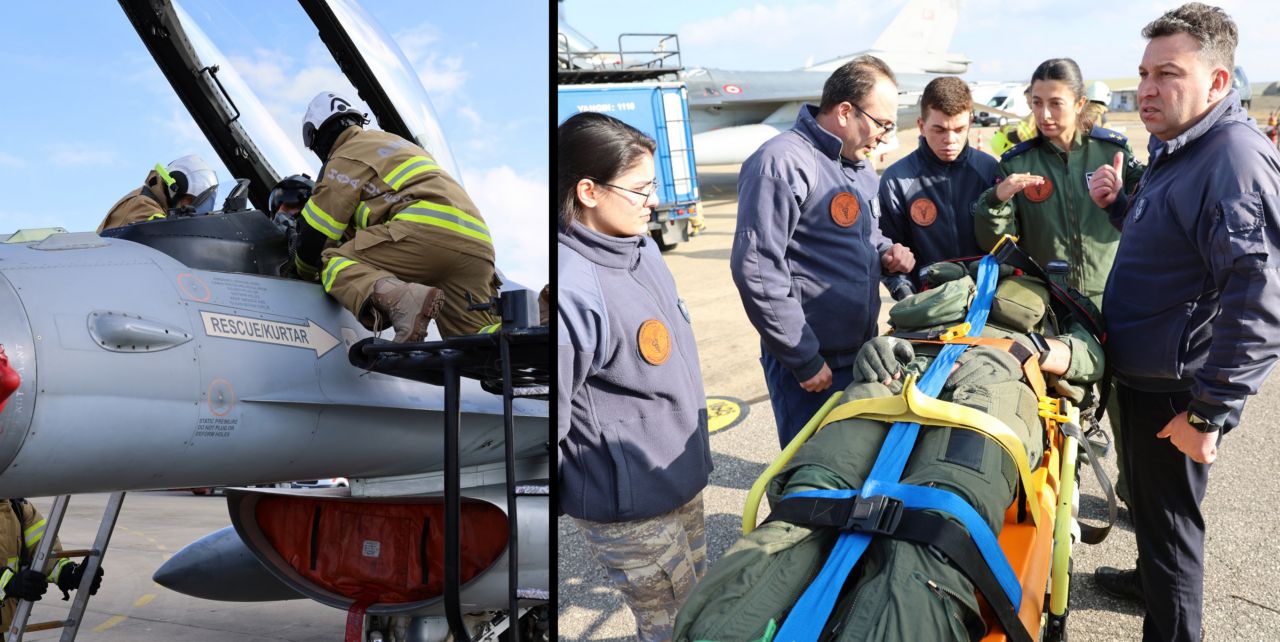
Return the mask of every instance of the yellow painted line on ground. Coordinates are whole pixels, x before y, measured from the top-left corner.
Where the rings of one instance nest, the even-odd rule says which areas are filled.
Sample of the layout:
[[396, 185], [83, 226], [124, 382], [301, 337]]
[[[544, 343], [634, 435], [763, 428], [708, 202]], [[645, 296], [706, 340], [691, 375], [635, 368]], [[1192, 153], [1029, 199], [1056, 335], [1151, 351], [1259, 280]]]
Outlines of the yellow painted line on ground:
[[103, 632], [111, 628], [127, 619], [126, 616], [120, 615], [115, 615], [102, 624], [94, 628], [93, 632], [98, 633]]
[[[103, 623], [92, 629], [96, 633], [101, 633], [127, 620], [129, 616], [121, 615], [114, 615]], [[144, 606], [156, 599], [157, 594], [145, 594], [133, 603], [135, 608]]]

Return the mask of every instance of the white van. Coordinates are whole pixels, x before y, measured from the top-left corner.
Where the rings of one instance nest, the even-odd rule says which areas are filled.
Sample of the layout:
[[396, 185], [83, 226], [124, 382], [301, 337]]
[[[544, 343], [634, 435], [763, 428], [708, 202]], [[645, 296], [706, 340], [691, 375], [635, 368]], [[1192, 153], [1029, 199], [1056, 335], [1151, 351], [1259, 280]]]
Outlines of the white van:
[[[986, 104], [995, 109], [1013, 114], [1020, 118], [1032, 113], [1025, 96], [1026, 84], [1013, 87], [1007, 87], [997, 92]], [[974, 114], [974, 124], [981, 126], [1003, 126], [1009, 122], [1009, 117], [1003, 114], [978, 110]]]

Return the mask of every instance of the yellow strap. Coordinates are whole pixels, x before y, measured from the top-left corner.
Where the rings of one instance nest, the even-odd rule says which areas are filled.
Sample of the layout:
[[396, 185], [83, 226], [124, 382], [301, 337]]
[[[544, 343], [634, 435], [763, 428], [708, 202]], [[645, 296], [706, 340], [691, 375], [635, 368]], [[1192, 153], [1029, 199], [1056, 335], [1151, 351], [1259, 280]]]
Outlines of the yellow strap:
[[174, 186], [175, 180], [163, 165], [157, 163], [154, 169], [167, 186]]
[[501, 328], [501, 323], [494, 323], [480, 328], [477, 334], [489, 334], [497, 332]]
[[910, 374], [903, 385], [902, 395], [853, 400], [840, 405], [830, 411], [818, 426], [818, 430], [835, 421], [857, 417], [891, 423], [900, 421], [973, 430], [995, 440], [1015, 462], [1033, 522], [1039, 525], [1039, 509], [1030, 501], [1038, 487], [1033, 483], [1024, 446], [1014, 432], [1000, 419], [973, 408], [936, 399], [921, 392], [915, 385], [915, 376]]
[[818, 430], [819, 423], [836, 404], [843, 394], [842, 392], [834, 393], [757, 479], [750, 489], [743, 513], [743, 535], [748, 534], [755, 528], [759, 505], [764, 496], [769, 481], [781, 471], [810, 436]]
[[162, 219], [167, 218], [165, 214], [161, 212], [156, 212], [158, 213], [153, 214], [145, 220], [150, 221], [158, 219]]

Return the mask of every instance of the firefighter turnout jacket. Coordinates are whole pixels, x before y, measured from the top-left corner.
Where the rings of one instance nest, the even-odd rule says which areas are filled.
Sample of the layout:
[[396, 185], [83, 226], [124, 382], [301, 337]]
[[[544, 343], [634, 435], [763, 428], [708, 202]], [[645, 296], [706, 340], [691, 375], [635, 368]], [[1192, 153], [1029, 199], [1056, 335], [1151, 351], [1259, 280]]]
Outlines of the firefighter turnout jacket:
[[147, 176], [143, 187], [126, 195], [116, 202], [95, 231], [100, 234], [107, 229], [120, 227], [139, 222], [164, 218], [171, 205], [168, 201], [161, 178], [154, 168]]
[[[10, 582], [21, 567], [29, 565], [36, 548], [45, 532], [47, 520], [31, 503], [21, 499], [0, 501], [0, 556], [3, 556], [4, 566], [0, 573], [0, 592], [4, 592]], [[56, 584], [61, 573], [72, 563], [64, 559], [49, 559], [44, 570], [51, 585]], [[0, 613], [0, 627], [8, 627], [16, 610], [17, 600], [6, 595]], [[60, 543], [55, 539], [54, 551], [62, 551]], [[15, 505], [21, 514], [15, 513]]]

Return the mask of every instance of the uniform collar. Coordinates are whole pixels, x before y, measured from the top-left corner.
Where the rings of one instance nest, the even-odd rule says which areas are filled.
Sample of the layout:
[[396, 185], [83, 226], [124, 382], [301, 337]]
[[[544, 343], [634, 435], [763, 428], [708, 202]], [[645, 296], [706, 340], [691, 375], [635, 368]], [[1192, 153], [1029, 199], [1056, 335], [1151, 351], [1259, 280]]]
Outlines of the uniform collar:
[[579, 223], [566, 229], [561, 225], [558, 230], [558, 240], [592, 262], [605, 267], [619, 269], [634, 269], [639, 263], [641, 250], [649, 241], [647, 234], [627, 237], [615, 237], [592, 230]]
[[329, 157], [333, 158], [334, 154], [341, 146], [359, 133], [363, 131], [363, 128], [357, 125], [351, 125], [341, 132], [334, 141], [334, 143], [330, 150]]
[[803, 104], [801, 108], [793, 129], [807, 140], [825, 156], [834, 161], [839, 161], [847, 164], [857, 169], [862, 167], [862, 162], [849, 160], [841, 156], [843, 141], [834, 134], [821, 127], [816, 118], [819, 112], [818, 107], [810, 104]]
[[1237, 121], [1248, 121], [1249, 118], [1242, 108], [1236, 91], [1232, 90], [1198, 122], [1177, 137], [1168, 141], [1160, 141], [1156, 136], [1151, 136], [1148, 143], [1149, 155], [1153, 160], [1157, 154], [1172, 154], [1185, 147], [1204, 135], [1220, 122]]
[[917, 151], [926, 162], [943, 167], [950, 167], [954, 165], [962, 165], [968, 162], [972, 152], [972, 146], [967, 143], [955, 160], [949, 162], [941, 160], [932, 150], [923, 136], [919, 136]]

